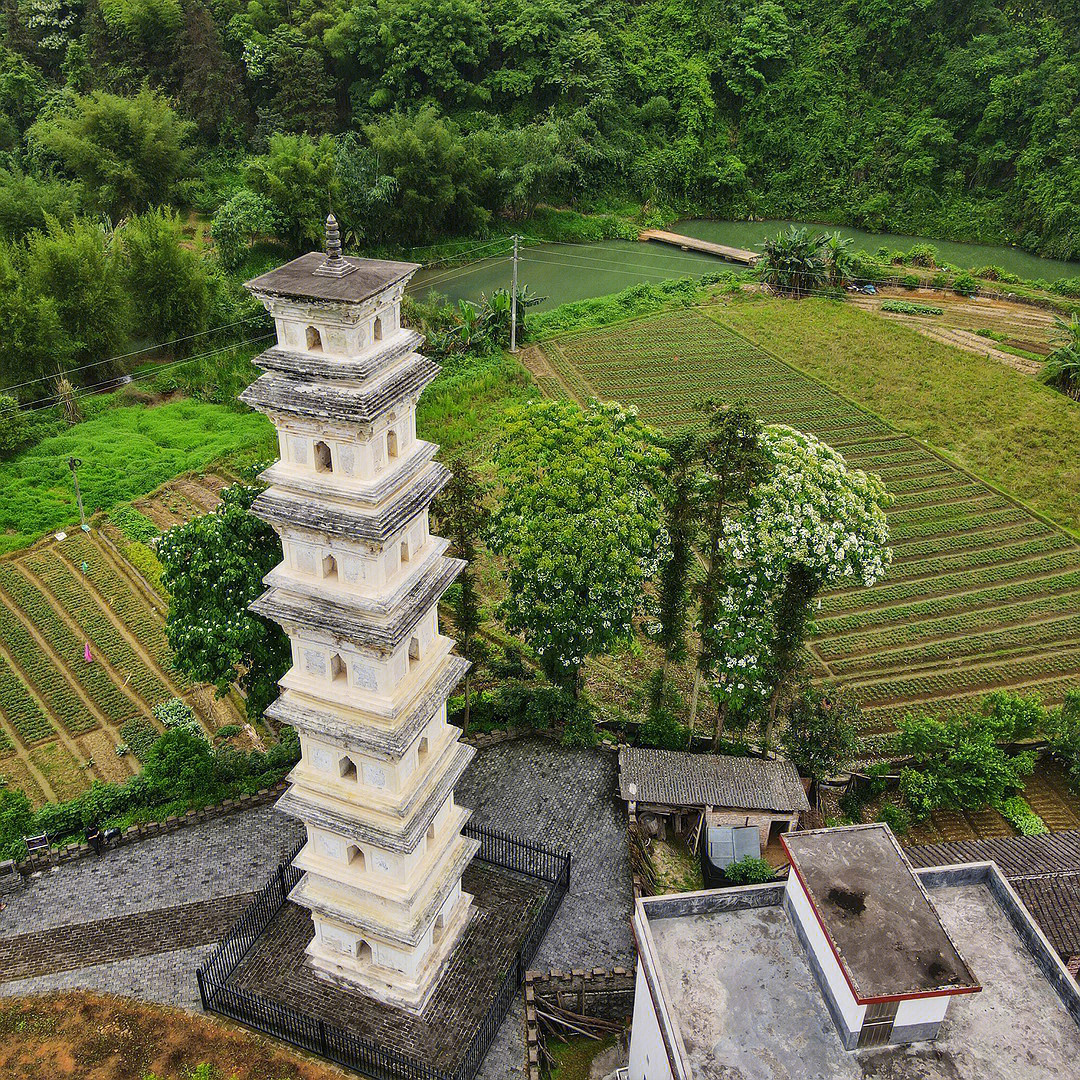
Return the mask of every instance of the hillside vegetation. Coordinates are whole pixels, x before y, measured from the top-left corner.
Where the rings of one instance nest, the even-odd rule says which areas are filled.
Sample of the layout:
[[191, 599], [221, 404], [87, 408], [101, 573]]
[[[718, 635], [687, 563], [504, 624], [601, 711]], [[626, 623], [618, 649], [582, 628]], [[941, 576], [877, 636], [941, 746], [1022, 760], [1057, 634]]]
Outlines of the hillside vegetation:
[[[424, 243], [438, 236], [482, 230], [498, 212], [528, 215], [541, 203], [617, 206], [620, 199], [664, 210], [691, 206], [715, 215], [825, 216], [876, 229], [916, 230], [972, 239], [1008, 236], [1034, 250], [1066, 258], [1080, 254], [1080, 170], [1075, 153], [1080, 77], [1080, 6], [1073, 0], [1035, 6], [989, 0], [825, 0], [812, 6], [793, 0], [690, 3], [685, 0], [354, 0], [4, 0], [0, 81], [0, 228], [10, 236], [79, 213], [129, 214], [159, 203], [188, 204], [209, 215], [231, 203], [217, 238], [275, 231], [295, 248], [309, 238], [332, 193], [351, 234], [376, 243]], [[334, 147], [320, 137], [348, 132]]]

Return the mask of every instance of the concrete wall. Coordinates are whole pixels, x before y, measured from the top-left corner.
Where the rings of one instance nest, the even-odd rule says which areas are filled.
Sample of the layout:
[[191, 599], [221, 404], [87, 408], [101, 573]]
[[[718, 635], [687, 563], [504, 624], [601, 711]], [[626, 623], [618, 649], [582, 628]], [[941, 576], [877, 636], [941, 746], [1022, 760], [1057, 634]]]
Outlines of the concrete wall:
[[631, 1033], [629, 1068], [629, 1080], [674, 1080], [642, 964], [639, 958], [637, 966], [633, 1017]]

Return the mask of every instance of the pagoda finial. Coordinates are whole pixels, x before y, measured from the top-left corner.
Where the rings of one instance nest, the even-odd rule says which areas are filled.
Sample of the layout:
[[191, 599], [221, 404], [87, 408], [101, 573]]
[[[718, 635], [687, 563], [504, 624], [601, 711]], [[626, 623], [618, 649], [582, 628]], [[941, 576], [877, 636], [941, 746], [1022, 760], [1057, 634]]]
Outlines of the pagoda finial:
[[352, 272], [356, 267], [343, 257], [339, 226], [332, 211], [327, 217], [325, 227], [326, 256], [320, 265], [312, 272], [317, 275], [324, 276], [342, 277]]
[[339, 227], [334, 214], [330, 213], [327, 218], [325, 227], [326, 251], [328, 261], [335, 262], [342, 258], [342, 252]]

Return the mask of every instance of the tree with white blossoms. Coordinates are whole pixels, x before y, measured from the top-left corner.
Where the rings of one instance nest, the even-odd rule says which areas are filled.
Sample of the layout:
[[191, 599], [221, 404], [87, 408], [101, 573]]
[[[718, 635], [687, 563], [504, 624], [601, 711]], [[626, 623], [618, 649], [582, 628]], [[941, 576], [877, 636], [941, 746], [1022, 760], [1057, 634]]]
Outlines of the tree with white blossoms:
[[728, 545], [728, 570], [714, 623], [703, 631], [709, 635], [713, 677], [718, 694], [733, 712], [764, 714], [764, 741], [772, 744], [778, 706], [797, 669], [800, 652], [810, 628], [812, 605], [822, 590], [844, 584], [872, 586], [884, 576], [891, 561], [884, 508], [892, 501], [880, 479], [848, 466], [840, 454], [816, 438], [780, 425], [764, 428], [760, 438], [773, 466], [766, 478], [753, 490], [743, 513], [729, 527], [722, 542]]
[[655, 495], [662, 453], [654, 443], [655, 433], [622, 407], [592, 402], [586, 410], [564, 401], [543, 401], [512, 408], [507, 412], [496, 458], [504, 494], [491, 522], [489, 547], [505, 559], [508, 590], [498, 610], [509, 631], [522, 634], [538, 656], [550, 680], [577, 696], [582, 688], [582, 665], [588, 656], [606, 653], [633, 638], [633, 619], [643, 606], [646, 584], [657, 568], [663, 537], [661, 505]]
[[289, 640], [277, 624], [249, 612], [246, 607], [264, 590], [263, 578], [281, 559], [281, 545], [273, 529], [248, 512], [260, 489], [243, 483], [226, 488], [216, 510], [168, 530], [155, 548], [163, 567], [162, 582], [170, 597], [166, 634], [179, 668], [195, 680], [214, 683], [220, 696], [235, 682], [246, 692], [248, 719], [257, 720], [277, 694], [277, 682], [287, 669], [290, 658]]

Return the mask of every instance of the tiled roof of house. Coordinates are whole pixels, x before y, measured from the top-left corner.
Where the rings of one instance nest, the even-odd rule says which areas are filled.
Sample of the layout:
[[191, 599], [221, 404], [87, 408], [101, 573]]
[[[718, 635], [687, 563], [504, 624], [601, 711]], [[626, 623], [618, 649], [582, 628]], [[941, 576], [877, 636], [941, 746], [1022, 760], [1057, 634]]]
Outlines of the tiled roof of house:
[[926, 866], [985, 861], [994, 861], [1010, 882], [1056, 950], [1066, 960], [1080, 956], [1080, 829], [1032, 837], [1005, 837], [915, 846], [905, 850], [913, 865]]
[[808, 800], [795, 766], [787, 761], [669, 751], [625, 746], [619, 750], [620, 790], [623, 800], [677, 806], [710, 806], [788, 812], [809, 812]]

